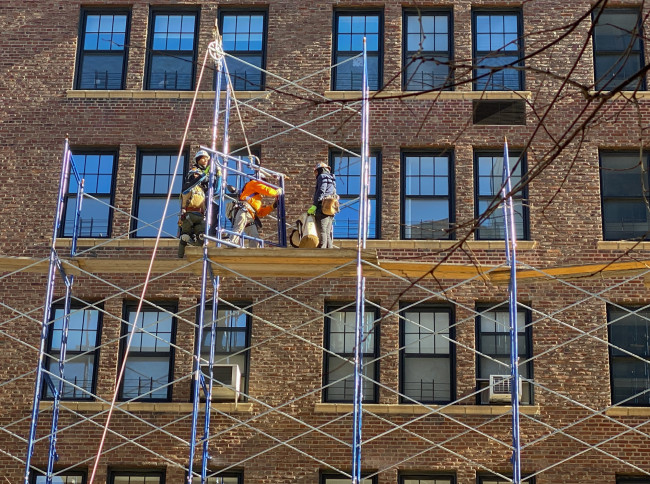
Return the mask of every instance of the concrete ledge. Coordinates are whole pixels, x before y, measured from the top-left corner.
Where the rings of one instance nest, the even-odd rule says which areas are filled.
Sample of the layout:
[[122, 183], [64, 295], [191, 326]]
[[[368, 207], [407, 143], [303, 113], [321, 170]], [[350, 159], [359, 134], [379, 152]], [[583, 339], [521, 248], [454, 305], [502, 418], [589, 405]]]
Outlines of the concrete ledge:
[[[78, 99], [82, 98], [93, 99], [192, 99], [195, 91], [150, 90], [66, 90], [66, 97], [70, 99]], [[236, 91], [235, 94], [238, 99], [252, 99], [254, 98], [267, 99], [272, 91]], [[199, 91], [197, 95], [197, 99], [214, 99], [215, 95], [215, 91]], [[222, 92], [220, 97], [225, 98], [226, 93]]]
[[597, 241], [597, 248], [600, 250], [625, 250], [623, 251], [632, 250], [650, 250], [650, 242], [619, 241]]
[[[613, 95], [611, 99], [615, 100], [619, 99], [623, 99], [627, 100], [634, 99], [646, 100], [650, 99], [650, 91], [622, 91]], [[590, 96], [600, 96], [609, 95], [610, 91], [601, 91], [600, 93], [597, 91], [589, 91]]]
[[[369, 412], [379, 414], [406, 415], [422, 415], [439, 413], [445, 415], [502, 415], [511, 413], [511, 406], [507, 405], [453, 405], [449, 406], [431, 405], [427, 406], [423, 405], [397, 404], [364, 404], [363, 408]], [[333, 403], [316, 403], [314, 409], [314, 413], [333, 413], [338, 414], [351, 413], [353, 410], [353, 404]], [[540, 407], [536, 405], [527, 405], [525, 406], [520, 406], [520, 413], [527, 415], [540, 415]]]
[[[445, 250], [449, 249], [456, 245], [459, 241], [451, 240], [368, 240], [366, 244], [368, 248], [377, 249], [416, 249]], [[468, 241], [463, 245], [469, 249], [494, 250], [505, 250], [504, 241]], [[517, 249], [522, 250], [532, 250], [538, 248], [539, 243], [535, 241], [517, 241]], [[357, 240], [342, 239], [333, 241], [335, 245], [341, 248], [356, 248]]]
[[[371, 98], [395, 98], [406, 99], [429, 100], [498, 100], [523, 99], [532, 99], [532, 91], [439, 91], [420, 93], [411, 91], [391, 90], [383, 90], [381, 91], [371, 91], [369, 94]], [[329, 90], [324, 92], [324, 96], [333, 100], [361, 100], [361, 91], [333, 91]]]
[[[172, 413], [192, 413], [193, 409], [193, 403], [157, 402], [135, 402], [123, 403], [117, 402], [116, 406], [116, 410], [122, 409], [131, 412]], [[85, 411], [100, 412], [109, 410], [110, 404], [101, 402], [87, 401], [62, 401], [60, 404], [60, 410], [68, 410], [80, 412]], [[213, 412], [236, 413], [252, 413], [253, 403], [213, 403], [211, 407]], [[41, 401], [39, 407], [39, 411], [46, 411], [52, 408], [53, 402], [49, 401]], [[202, 413], [203, 403], [198, 407]]]
[[[116, 239], [100, 238], [79, 238], [77, 242], [77, 247], [93, 247], [97, 246], [106, 247], [128, 247], [153, 248], [156, 239], [150, 238]], [[178, 247], [179, 240], [175, 238], [165, 238], [159, 240], [159, 247]], [[72, 242], [71, 238], [57, 238], [57, 247], [70, 247]]]
[[614, 407], [606, 410], [605, 415], [615, 417], [650, 417], [650, 407]]

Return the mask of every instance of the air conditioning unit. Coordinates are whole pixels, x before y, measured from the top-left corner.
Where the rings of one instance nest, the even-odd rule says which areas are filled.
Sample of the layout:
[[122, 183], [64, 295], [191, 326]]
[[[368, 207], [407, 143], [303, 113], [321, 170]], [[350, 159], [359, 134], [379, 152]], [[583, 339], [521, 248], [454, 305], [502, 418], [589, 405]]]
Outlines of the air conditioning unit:
[[[511, 402], [511, 393], [512, 379], [511, 375], [490, 375], [489, 382], [489, 402]], [[522, 391], [522, 381], [519, 377], [518, 386], [518, 401], [521, 401]]]
[[[241, 371], [238, 364], [213, 364], [213, 371], [212, 394], [212, 401], [220, 401], [237, 402], [240, 394], [241, 380]], [[207, 380], [209, 377], [209, 364], [201, 364], [201, 370], [206, 378], [206, 387], [209, 383]]]

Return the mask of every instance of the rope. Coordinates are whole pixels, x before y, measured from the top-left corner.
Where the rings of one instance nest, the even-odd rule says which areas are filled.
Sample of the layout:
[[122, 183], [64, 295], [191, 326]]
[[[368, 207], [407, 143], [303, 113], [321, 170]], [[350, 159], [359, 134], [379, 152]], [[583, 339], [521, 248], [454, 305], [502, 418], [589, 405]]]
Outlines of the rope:
[[[129, 336], [120, 370], [116, 379], [114, 392], [101, 439], [89, 481], [89, 484], [93, 484], [108, 431], [115, 403], [119, 392], [119, 388], [125, 372], [128, 355], [133, 339], [137, 329], [137, 322], [141, 312], [158, 248], [163, 228], [163, 221], [159, 227], [142, 291], [138, 304], [134, 320], [134, 326]], [[175, 166], [174, 175], [178, 172], [189, 129], [191, 122], [205, 68], [206, 63], [210, 50], [206, 50], [190, 109], [190, 113], [186, 124]], [[161, 219], [165, 219], [173, 188], [173, 184], [170, 183], [165, 205]]]

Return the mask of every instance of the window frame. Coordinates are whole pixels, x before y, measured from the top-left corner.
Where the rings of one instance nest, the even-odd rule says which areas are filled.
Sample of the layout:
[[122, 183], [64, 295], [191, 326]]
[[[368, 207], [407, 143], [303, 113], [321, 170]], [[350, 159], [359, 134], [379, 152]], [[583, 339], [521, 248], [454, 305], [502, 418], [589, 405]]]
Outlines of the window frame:
[[[224, 16], [231, 15], [245, 15], [249, 16], [258, 15], [263, 15], [262, 47], [261, 51], [251, 51], [253, 50], [239, 51], [235, 50], [231, 51], [225, 51], [237, 58], [242, 53], [259, 52], [261, 59], [260, 72], [260, 78], [259, 89], [245, 89], [242, 91], [250, 91], [257, 92], [266, 90], [266, 76], [265, 72], [267, 63], [268, 37], [268, 23], [269, 19], [268, 10], [260, 7], [251, 8], [219, 7], [218, 18], [219, 32], [223, 33], [223, 26]], [[238, 91], [235, 87], [235, 83], [233, 83], [233, 90]], [[215, 85], [217, 77], [215, 72]]]
[[[638, 355], [635, 357], [627, 354], [617, 355], [613, 355], [614, 349], [612, 346], [613, 336], [613, 326], [616, 322], [620, 322], [626, 317], [630, 315], [629, 311], [635, 311], [644, 316], [650, 319], [650, 309], [647, 305], [641, 306], [635, 305], [629, 306], [615, 307], [608, 303], [606, 308], [607, 316], [608, 342], [608, 358], [610, 377], [610, 391], [611, 405], [618, 406], [620, 402], [614, 398], [615, 384], [616, 379], [614, 375], [614, 370], [617, 360], [623, 362], [634, 361], [638, 361], [644, 357]], [[625, 398], [622, 402], [622, 406], [629, 407], [637, 407], [641, 408], [650, 407], [650, 392], [646, 392], [634, 398]], [[621, 318], [617, 318], [618, 321], [612, 321], [612, 312], [616, 310], [628, 312], [626, 316]], [[650, 321], [648, 321], [647, 326], [646, 338], [650, 337]], [[635, 400], [645, 397], [648, 403], [641, 402], [635, 403]], [[648, 370], [650, 373], [650, 363], [648, 363]], [[650, 374], [647, 379], [650, 385]], [[650, 359], [650, 347], [649, 352], [648, 359]]]
[[[399, 332], [399, 404], [417, 404], [413, 402], [428, 404], [447, 404], [456, 400], [456, 345], [451, 342], [456, 340], [455, 319], [454, 306], [449, 306], [437, 304], [419, 304], [415, 305], [406, 303], [400, 303]], [[436, 353], [413, 353], [411, 358], [425, 359], [444, 359], [449, 361], [450, 369], [450, 379], [449, 400], [435, 399], [435, 391], [433, 394], [434, 398], [430, 400], [407, 397], [405, 390], [405, 376], [406, 378], [405, 365], [406, 361], [409, 357], [405, 350], [406, 340], [406, 319], [405, 312], [432, 313], [447, 313], [449, 318], [449, 353], [445, 356], [441, 356]]]
[[112, 52], [103, 50], [90, 51], [86, 51], [85, 46], [85, 37], [88, 15], [126, 15], [125, 38], [125, 45], [122, 51], [122, 77], [120, 83], [120, 88], [115, 90], [122, 90], [126, 89], [126, 83], [130, 41], [131, 11], [129, 8], [120, 7], [114, 8], [103, 8], [81, 7], [77, 41], [77, 52], [75, 65], [74, 82], [74, 88], [77, 90], [109, 90], [107, 86], [102, 88], [94, 88], [82, 87], [83, 60], [87, 52], [98, 52], [102, 55], [108, 56], [107, 52]]
[[[369, 233], [368, 239], [380, 240], [382, 236], [381, 232], [382, 222], [381, 212], [382, 194], [381, 190], [382, 182], [382, 151], [379, 149], [370, 149], [370, 158], [375, 158], [375, 195], [368, 195], [369, 200], [375, 200], [375, 234], [373, 238]], [[335, 157], [359, 158], [359, 164], [362, 157], [357, 157], [348, 152], [330, 150], [328, 156], [328, 163], [331, 172], [336, 176], [337, 190], [340, 200], [342, 206], [348, 201], [359, 199], [360, 195], [358, 190], [355, 195], [342, 194], [339, 188], [340, 179], [344, 177], [335, 170]], [[349, 240], [358, 238], [358, 230], [350, 236], [350, 230], [348, 226], [348, 237], [341, 237], [334, 233], [334, 238]], [[346, 207], [341, 207], [341, 214]], [[357, 228], [358, 226], [358, 215], [357, 218]]]
[[616, 475], [616, 484], [650, 484], [650, 477], [646, 476], [622, 476]]
[[[338, 47], [338, 21], [340, 16], [377, 16], [378, 25], [377, 74], [377, 88], [374, 89], [370, 82], [370, 72], [368, 72], [368, 82], [370, 91], [376, 91], [380, 90], [384, 87], [383, 74], [385, 32], [384, 25], [385, 20], [383, 8], [375, 9], [362, 9], [336, 8], [333, 10], [332, 33], [332, 52], [331, 67], [339, 63], [339, 56], [346, 55], [351, 57], [363, 51], [340, 51]], [[360, 84], [359, 89], [342, 89], [337, 87], [338, 66], [330, 68], [331, 78], [331, 89], [334, 91], [361, 91], [362, 87]], [[352, 81], [350, 86], [354, 87]], [[370, 57], [370, 51], [367, 56]]]
[[[482, 196], [478, 193], [480, 188], [479, 159], [482, 157], [499, 157], [503, 158], [503, 150], [474, 149], [474, 215], [477, 220], [483, 213], [479, 211], [479, 202], [493, 200], [496, 194], [489, 196]], [[528, 192], [528, 184], [526, 183], [521, 190], [512, 197], [514, 202], [519, 200], [521, 204], [523, 233], [517, 233], [517, 240], [530, 240], [530, 222], [528, 204], [529, 195]], [[521, 173], [520, 179], [525, 182], [527, 175], [527, 155], [518, 150], [509, 150], [509, 157], [510, 161], [515, 160], [515, 162], [510, 164], [511, 177], [515, 169], [517, 165]], [[493, 238], [485, 236], [481, 236], [481, 224], [475, 228], [474, 235], [475, 240], [504, 240], [505, 234], [501, 233], [499, 238]], [[500, 206], [496, 211], [503, 211]], [[517, 208], [515, 205], [515, 213]]]
[[[329, 479], [345, 479], [349, 480], [350, 478], [343, 474], [331, 472], [325, 472], [321, 471], [319, 474], [319, 484], [328, 484]], [[362, 482], [359, 484], [366, 484], [364, 481], [370, 480], [370, 484], [378, 484], [378, 477], [376, 474], [371, 477], [366, 476], [371, 472], [364, 472], [361, 476]]]
[[[453, 34], [454, 30], [453, 15], [453, 10], [450, 8], [434, 8], [416, 9], [405, 7], [402, 13], [402, 86], [402, 90], [410, 92], [425, 91], [454, 90], [454, 71], [452, 64], [454, 57], [454, 49]], [[449, 68], [448, 78], [439, 86], [432, 86], [427, 89], [408, 89], [409, 78], [408, 78], [407, 67], [414, 51], [408, 50], [408, 18], [414, 16], [438, 15], [447, 17], [448, 35], [447, 34], [448, 50], [444, 53], [448, 56]], [[422, 55], [427, 57], [440, 56], [444, 51], [426, 51], [422, 50]]]
[[[253, 319], [251, 307], [252, 301], [243, 301], [233, 302], [219, 302], [217, 309], [217, 320], [219, 320], [224, 316], [219, 316], [219, 312], [226, 311], [241, 312], [246, 321], [246, 326], [243, 330], [239, 328], [231, 329], [216, 329], [216, 339], [218, 339], [220, 333], [232, 332], [243, 333], [245, 341], [244, 360], [245, 368], [240, 368], [242, 380], [240, 391], [239, 401], [244, 403], [247, 399], [250, 377], [250, 364], [251, 360], [250, 356], [252, 327]], [[204, 322], [203, 337], [208, 339], [207, 351], [209, 350], [210, 327], [205, 324], [207, 320], [212, 321], [212, 304], [208, 304], [205, 309]], [[229, 364], [229, 355], [233, 353], [218, 353], [215, 346], [215, 364]], [[204, 357], [203, 343], [201, 342], [201, 349], [200, 353], [201, 363], [208, 363], [207, 359], [210, 353]], [[197, 308], [197, 328], [195, 334], [195, 341], [198, 341], [198, 314], [199, 308]], [[200, 398], [203, 398], [201, 392], [199, 392]], [[223, 477], [234, 477], [228, 475]], [[194, 378], [191, 383], [194, 384]], [[235, 353], [243, 353], [239, 351]]]
[[[129, 356], [142, 357], [150, 357], [159, 356], [162, 354], [168, 354], [169, 363], [168, 368], [168, 379], [165, 389], [167, 393], [165, 397], [138, 396], [129, 398], [124, 396], [124, 389], [125, 379], [123, 378], [120, 385], [118, 396], [118, 401], [141, 402], [167, 402], [172, 401], [173, 390], [176, 339], [177, 333], [177, 320], [176, 315], [178, 308], [177, 304], [173, 302], [154, 303], [157, 307], [149, 305], [143, 305], [140, 312], [141, 318], [145, 312], [152, 312], [168, 314], [171, 320], [169, 347], [169, 353], [140, 351], [134, 351], [132, 346], [129, 350], [128, 355], [125, 354], [126, 347], [130, 333], [129, 328], [129, 312], [136, 312], [138, 305], [136, 301], [125, 301], [123, 305], [122, 318], [120, 332], [119, 355], [119, 370], [122, 365], [127, 365]], [[153, 394], [150, 392], [145, 393]]]
[[[501, 484], [501, 483], [505, 484], [513, 481], [510, 480], [505, 480], [495, 475], [478, 474], [477, 477], [477, 484], [489, 484], [496, 481], [497, 483]], [[528, 477], [522, 473], [521, 479], [521, 484], [535, 484], [535, 477]], [[512, 475], [507, 473], [502, 473], [505, 475]]]
[[[405, 240], [455, 240], [455, 232], [453, 228], [455, 224], [455, 159], [453, 151], [433, 151], [411, 150], [401, 150], [400, 181], [400, 239]], [[407, 185], [406, 160], [408, 156], [429, 157], [447, 157], [448, 183], [448, 196], [434, 195], [408, 195]], [[406, 219], [406, 202], [411, 199], [430, 201], [443, 200], [447, 200], [449, 207], [448, 219], [449, 223], [448, 232], [446, 237], [432, 237], [428, 238], [418, 237], [406, 237], [407, 228]], [[421, 172], [418, 177], [421, 177]]]
[[[509, 313], [507, 303], [501, 304], [488, 304], [482, 303], [476, 305], [475, 312], [475, 338], [476, 358], [475, 362], [476, 380], [476, 405], [495, 405], [487, 400], [489, 379], [481, 378], [481, 361], [484, 354], [494, 359], [510, 357], [509, 329], [506, 331], [497, 331], [485, 333], [495, 335], [504, 335], [507, 339], [508, 344], [507, 353], [496, 353], [490, 354], [483, 351], [481, 346], [481, 321], [482, 313], [487, 312], [492, 312]], [[524, 313], [524, 332], [523, 336], [526, 343], [525, 352], [523, 358], [526, 360], [518, 365], [520, 369], [526, 366], [528, 375], [527, 379], [534, 380], [533, 347], [532, 324], [532, 315], [529, 309], [522, 308], [517, 311]], [[534, 405], [534, 386], [524, 381], [522, 384], [522, 390], [521, 405]], [[510, 374], [510, 368], [503, 367], [504, 371], [501, 375]], [[522, 351], [521, 346], [519, 346], [520, 355], [518, 359], [522, 360]], [[522, 377], [521, 371], [519, 376]], [[484, 397], [486, 401], [482, 401]]]
[[[141, 199], [159, 199], [166, 198], [168, 189], [162, 194], [155, 193], [151, 194], [141, 194], [142, 182], [143, 157], [148, 155], [163, 156], [171, 156], [170, 169], [172, 161], [178, 157], [178, 150], [166, 149], [138, 149], [136, 157], [136, 167], [132, 207], [129, 237], [138, 239], [155, 238], [155, 235], [138, 235], [139, 230], [157, 230], [157, 224], [150, 227], [145, 224], [141, 229], [138, 225], [142, 219], [139, 205]], [[181, 163], [182, 169], [182, 173], [175, 175], [180, 176], [178, 193], [172, 193], [169, 207], [172, 207], [176, 196], [180, 196], [181, 192], [182, 184], [187, 174], [189, 159], [189, 150], [187, 149], [182, 152], [184, 159]], [[177, 237], [179, 231], [174, 218], [174, 224], [176, 231], [176, 235], [167, 235], [164, 229], [161, 234], [161, 238], [173, 239]], [[167, 218], [171, 217], [168, 207]], [[160, 218], [156, 223], [160, 224]]]
[[406, 472], [398, 471], [398, 484], [405, 484], [406, 480], [416, 479], [421, 480], [438, 480], [447, 479], [449, 482], [449, 484], [456, 484], [456, 475], [452, 473], [438, 472], [433, 473], [417, 472]]
[[164, 469], [147, 470], [145, 469], [130, 470], [128, 469], [108, 469], [108, 477], [107, 484], [115, 484], [115, 477], [159, 477], [160, 479], [159, 484], [165, 484], [166, 474]]
[[[331, 314], [339, 312], [355, 313], [355, 308], [354, 303], [326, 303], [325, 308], [324, 328], [323, 337], [324, 341], [323, 345], [324, 349], [323, 356], [323, 388], [321, 394], [323, 403], [352, 403], [352, 400], [343, 399], [339, 400], [330, 398], [329, 393], [331, 386], [329, 378], [329, 358], [336, 355], [341, 362], [354, 356], [354, 353], [337, 353], [331, 349]], [[380, 365], [379, 357], [380, 345], [380, 325], [376, 324], [379, 315], [378, 310], [372, 306], [366, 305], [364, 310], [365, 314], [372, 314], [373, 318], [374, 342], [373, 353], [363, 353], [362, 358], [365, 362], [366, 358], [374, 363], [374, 373], [371, 378], [377, 383], [372, 383], [372, 399], [363, 398], [366, 403], [377, 403], [379, 399]]]
[[[523, 13], [521, 9], [505, 8], [506, 9], [494, 8], [472, 8], [471, 30], [472, 38], [472, 56], [474, 68], [472, 74], [473, 79], [472, 86], [472, 90], [480, 92], [487, 91], [508, 92], [525, 90], [524, 59], [525, 55]], [[477, 16], [486, 14], [491, 15], [516, 15], [517, 19], [517, 39], [519, 43], [518, 48], [515, 52], [518, 58], [516, 63], [505, 64], [522, 68], [514, 70], [518, 75], [518, 84], [517, 89], [508, 89], [503, 86], [503, 89], [498, 89], [490, 88], [494, 81], [491, 75], [486, 76], [478, 79], [478, 70], [485, 67], [479, 67], [478, 61], [487, 58], [492, 58], [507, 57], [509, 51], [505, 51], [500, 49], [487, 51], [479, 51], [477, 37]], [[483, 81], [487, 84], [482, 88], [478, 88], [478, 83]], [[499, 72], [506, 72], [506, 68]]]
[[[72, 149], [72, 160], [75, 156], [100, 155], [113, 155], [113, 164], [111, 176], [111, 181], [110, 192], [108, 195], [108, 211], [107, 230], [105, 235], [101, 235], [93, 234], [85, 236], [81, 232], [79, 237], [103, 238], [111, 238], [114, 212], [116, 189], [117, 168], [119, 163], [119, 150], [115, 149], [104, 150], [96, 149]], [[65, 235], [66, 229], [66, 217], [69, 204], [71, 203], [75, 204], [70, 210], [74, 210], [76, 204], [76, 200], [79, 192], [70, 193], [70, 182], [75, 178], [71, 169], [68, 179], [68, 190], [64, 197], [63, 216], [61, 222], [61, 226], [59, 229], [59, 237], [72, 239], [73, 235]], [[90, 192], [86, 191], [84, 186], [84, 195], [88, 194], [98, 198], [107, 196], [105, 194], [97, 192]], [[82, 206], [81, 215], [83, 215], [83, 204]], [[73, 226], [68, 229], [74, 230]]]
[[[645, 207], [645, 203], [643, 196], [650, 197], [650, 174], [647, 169], [650, 167], [650, 151], [643, 151], [641, 163], [645, 163], [645, 180], [640, 176], [639, 178], [645, 185], [645, 194], [642, 192], [640, 196], [632, 196], [626, 195], [620, 196], [605, 195], [605, 176], [606, 171], [603, 166], [603, 158], [607, 156], [616, 156], [633, 154], [637, 156], [639, 151], [609, 150], [599, 150], [600, 192], [601, 212], [602, 234], [603, 240], [647, 240], [650, 236], [650, 214], [647, 214], [646, 220], [648, 231], [644, 232], [645, 236], [642, 234], [632, 238], [611, 237], [607, 235], [605, 216], [607, 202], [621, 201], [625, 201], [629, 203], [641, 204]], [[643, 174], [644, 168], [640, 166], [640, 171], [639, 175]], [[624, 171], [622, 168], [616, 171]]]
[[[67, 470], [63, 472], [58, 473], [55, 471], [54, 473], [55, 477], [80, 477], [81, 479], [80, 484], [86, 484], [87, 480], [87, 474], [86, 470], [73, 470]], [[46, 478], [46, 471], [44, 470], [40, 473], [35, 473], [33, 469], [30, 473], [29, 482], [31, 484], [37, 484], [39, 476], [40, 477]]]
[[[85, 305], [81, 303], [73, 303], [70, 307], [70, 313], [80, 310], [83, 311], [97, 311], [97, 325], [94, 350], [84, 351], [76, 351], [66, 348], [66, 361], [73, 357], [83, 355], [92, 355], [94, 359], [93, 363], [91, 387], [89, 391], [90, 395], [83, 393], [81, 397], [74, 396], [75, 389], [72, 397], [66, 397], [60, 396], [59, 399], [63, 401], [94, 401], [97, 388], [98, 372], [101, 344], [101, 338], [103, 327], [103, 304], [90, 303]], [[47, 339], [46, 348], [46, 356], [43, 368], [51, 372], [51, 364], [56, 364], [54, 358], [59, 358], [59, 353], [52, 355], [52, 348], [54, 332], [54, 322], [56, 318], [56, 310], [65, 308], [63, 303], [53, 304], [50, 316], [50, 326]], [[43, 382], [41, 393], [41, 399], [50, 401], [54, 400], [54, 396], [49, 396], [47, 383]], [[52, 381], [56, 385], [57, 381]]]
[[[592, 45], [593, 63], [594, 89], [598, 91], [608, 91], [614, 89], [618, 89], [622, 84], [621, 82], [615, 83], [606, 90], [606, 86], [615, 80], [610, 79], [601, 87], [597, 86], [602, 77], [598, 77], [596, 59], [603, 55], [608, 56], [620, 54], [617, 60], [621, 58], [621, 55], [628, 50], [619, 51], [604, 49], [599, 52], [597, 48], [596, 36], [597, 26], [596, 20], [599, 15], [599, 11], [594, 10], [592, 13]], [[638, 31], [637, 38], [639, 44], [638, 58], [640, 61], [639, 65], [641, 69], [646, 66], [645, 57], [643, 23], [643, 16], [637, 5], [629, 6], [617, 6], [600, 10], [603, 13], [630, 13], [635, 12], [637, 15], [637, 27]], [[643, 91], [647, 90], [647, 75], [643, 75], [640, 79], [639, 86], [634, 90]], [[630, 48], [628, 61], [636, 50]], [[620, 89], [623, 90], [632, 90], [630, 89]]]
[[[197, 7], [179, 5], [175, 6], [150, 6], [148, 21], [149, 26], [147, 34], [147, 53], [146, 57], [143, 84], [143, 90], [162, 91], [191, 91], [195, 89], [196, 85], [196, 79], [198, 43], [201, 10]], [[190, 72], [190, 86], [186, 89], [178, 89], [177, 86], [173, 89], [151, 87], [152, 82], [151, 77], [153, 70], [153, 59], [158, 55], [163, 55], [177, 56], [186, 55], [191, 51], [187, 50], [162, 50], [153, 48], [154, 37], [155, 21], [157, 15], [174, 15], [174, 14], [183, 16], [188, 15], [195, 15], [194, 25], [192, 57]]]

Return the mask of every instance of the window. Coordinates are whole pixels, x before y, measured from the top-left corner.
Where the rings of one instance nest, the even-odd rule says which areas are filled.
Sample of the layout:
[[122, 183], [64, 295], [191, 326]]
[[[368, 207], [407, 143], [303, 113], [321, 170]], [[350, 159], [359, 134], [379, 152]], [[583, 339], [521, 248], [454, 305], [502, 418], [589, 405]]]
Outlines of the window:
[[228, 473], [219, 473], [219, 475], [211, 477], [207, 477], [206, 484], [243, 484], [243, 474], [230, 472]]
[[415, 401], [425, 403], [448, 403], [455, 399], [455, 385], [454, 348], [450, 340], [454, 338], [453, 320], [451, 310], [447, 308], [423, 307], [416, 306], [403, 311], [400, 321], [400, 397], [402, 403], [411, 403]]
[[617, 484], [650, 484], [650, 479], [649, 479], [645, 476], [643, 477], [639, 476], [635, 476], [625, 477], [617, 476], [616, 483]]
[[109, 475], [108, 484], [165, 484], [165, 475], [164, 471], [109, 471]]
[[[170, 313], [175, 313], [176, 307], [167, 306], [160, 310], [149, 307], [143, 307], [135, 325], [136, 329], [126, 361], [126, 367], [120, 391], [120, 399], [125, 400], [170, 400], [172, 392], [171, 382], [173, 370], [174, 351], [176, 320]], [[121, 362], [130, 333], [133, 330], [137, 307], [130, 304], [126, 306], [124, 319], [129, 323], [122, 324], [121, 351]]]
[[[342, 474], [321, 474], [320, 484], [350, 484], [350, 478]], [[365, 478], [362, 475], [361, 484], [377, 484], [378, 481], [376, 476]]]
[[180, 165], [181, 169], [179, 173], [174, 174], [177, 157], [177, 153], [169, 152], [145, 152], [139, 154], [138, 175], [136, 185], [135, 210], [135, 218], [132, 229], [137, 237], [153, 237], [157, 235], [167, 197], [170, 184], [172, 185], [172, 194], [163, 227], [162, 237], [176, 237], [178, 230], [178, 205], [177, 200], [181, 190], [183, 175], [182, 169], [185, 165], [186, 155], [181, 155]]
[[235, 90], [255, 91], [264, 89], [264, 76], [262, 71], [265, 67], [265, 53], [266, 35], [267, 13], [263, 11], [220, 11], [220, 30], [222, 35], [223, 49], [236, 58], [226, 57], [226, 61], [232, 84]]
[[[324, 358], [324, 385], [323, 401], [328, 402], [352, 402], [354, 395], [354, 364], [355, 322], [356, 314], [354, 305], [343, 308], [331, 307], [326, 308], [328, 315], [325, 320], [325, 346], [326, 350]], [[378, 353], [379, 345], [379, 328], [373, 324], [377, 316], [376, 311], [366, 307], [363, 332], [364, 336], [362, 351], [363, 355], [363, 398], [366, 403], [378, 402], [378, 388], [377, 384], [379, 373]]]
[[[97, 372], [96, 364], [98, 360], [102, 318], [102, 313], [97, 309], [76, 307], [70, 310], [66, 357], [64, 367], [64, 384], [62, 394], [59, 398], [70, 400], [92, 399], [95, 392]], [[59, 362], [64, 316], [65, 312], [64, 307], [54, 307], [52, 313], [53, 319], [49, 330], [47, 357], [45, 361], [45, 369], [57, 376], [60, 375], [59, 368]], [[48, 385], [44, 384], [44, 398], [53, 398], [54, 396]], [[57, 389], [58, 380], [52, 377], [52, 382]]]
[[198, 24], [197, 19], [198, 13], [190, 11], [180, 12], [152, 11], [151, 26], [146, 83], [146, 89], [157, 90], [190, 90], [194, 88], [194, 84], [196, 53], [196, 41]]
[[[475, 152], [475, 183], [476, 195], [475, 208], [477, 217], [481, 217], [495, 201], [495, 197], [501, 197], [500, 193], [503, 182], [503, 152]], [[504, 240], [504, 219], [503, 208], [500, 204], [495, 210], [482, 221], [475, 233], [476, 240]], [[513, 195], [514, 214], [517, 239], [528, 240], [528, 217], [527, 208], [523, 201], [527, 198], [527, 188], [525, 187]], [[525, 157], [511, 151], [509, 155], [510, 160], [511, 182], [513, 189], [520, 182], [525, 171]]]
[[641, 155], [637, 152], [600, 152], [603, 231], [604, 240], [614, 240], [637, 239], [647, 237], [650, 230], [650, 222], [645, 199], [650, 193], [648, 174], [648, 153]]
[[609, 333], [609, 351], [611, 378], [612, 403], [627, 406], [650, 406], [650, 401], [650, 347], [650, 311], [649, 307], [639, 308], [624, 308], [609, 306], [608, 311]]
[[408, 153], [402, 153], [402, 192], [403, 196], [402, 207], [402, 238], [409, 239], [448, 239], [453, 238], [450, 228], [453, 221], [453, 212], [452, 195], [453, 191], [452, 180], [453, 167], [450, 154], [438, 153]]
[[399, 484], [455, 484], [455, 476], [451, 475], [435, 474], [399, 474]]
[[448, 88], [453, 81], [449, 64], [452, 58], [452, 48], [453, 44], [451, 24], [451, 11], [423, 11], [405, 10], [404, 15], [404, 52], [403, 84], [404, 90], [426, 90]]
[[642, 33], [640, 9], [605, 9], [593, 13], [594, 26], [593, 35], [595, 88], [599, 90], [611, 90], [621, 86], [627, 90], [645, 89], [645, 80], [643, 76], [630, 80], [644, 65], [642, 46]]
[[[251, 321], [251, 317], [238, 307], [221, 303], [217, 312], [214, 364], [237, 364], [241, 372], [241, 380], [240, 387], [242, 393], [247, 394]], [[210, 330], [210, 325], [212, 318], [212, 307], [207, 307], [204, 318], [205, 322], [201, 350], [201, 356], [205, 365], [209, 360], [211, 335]], [[242, 304], [243, 307], [249, 304]]]
[[334, 15], [334, 43], [333, 64], [337, 66], [332, 69], [333, 90], [362, 90], [363, 61], [361, 57], [356, 57], [363, 52], [363, 38], [366, 38], [368, 80], [369, 90], [378, 90], [382, 85], [382, 72], [383, 16], [381, 12], [343, 11], [337, 11]]
[[[489, 375], [510, 375], [510, 331], [509, 312], [507, 308], [479, 307], [477, 319], [477, 347], [479, 353], [477, 357], [478, 390], [489, 387]], [[532, 339], [529, 312], [521, 310], [517, 312], [517, 327], [519, 358], [519, 373], [521, 378], [532, 379], [533, 373], [532, 360]], [[523, 382], [522, 389], [522, 404], [532, 404], [533, 394], [533, 389], [529, 382]], [[479, 403], [489, 403], [488, 391], [484, 390], [478, 395]]]
[[[55, 474], [52, 479], [51, 484], [86, 484], [86, 473], [81, 471], [78, 472], [74, 471], [70, 471], [66, 472], [56, 473]], [[30, 478], [30, 484], [46, 484], [47, 480], [45, 475], [45, 471], [43, 471], [43, 475], [36, 475], [32, 474]]]
[[[521, 17], [520, 12], [508, 11], [474, 11], [473, 15], [474, 49], [474, 64], [479, 67], [474, 70], [475, 77], [474, 90], [480, 91], [487, 90], [523, 90], [523, 70], [513, 67], [523, 67], [523, 63], [519, 60], [523, 57], [523, 42], [521, 36]], [[502, 66], [515, 66], [502, 68]]]
[[[84, 196], [78, 230], [78, 237], [109, 237], [111, 232], [112, 210], [114, 191], [114, 182], [117, 156], [117, 152], [84, 152], [74, 154], [72, 158], [80, 176], [84, 181]], [[65, 215], [62, 226], [61, 235], [65, 237], [72, 237], [74, 230], [74, 220], [79, 187], [76, 179], [71, 170], [68, 192], [65, 199]]]
[[[359, 199], [361, 179], [361, 157], [353, 156], [348, 153], [334, 153], [330, 152], [332, 171], [336, 177], [337, 192], [340, 197], [341, 211], [336, 217], [334, 227], [334, 238], [340, 238], [345, 239], [358, 237], [359, 210]], [[380, 152], [370, 153], [370, 177], [369, 198], [370, 212], [368, 238], [380, 238], [380, 207], [377, 187], [382, 184], [378, 177], [380, 162]]]
[[[513, 481], [511, 480], [499, 478], [495, 476], [494, 477], [490, 476], [478, 476], [478, 484], [503, 484], [510, 483]], [[521, 484], [535, 484], [535, 478], [526, 479], [524, 480], [522, 475]]]
[[117, 90], [125, 88], [125, 78], [130, 15], [129, 11], [124, 10], [106, 11], [82, 10], [77, 70], [75, 85], [77, 89], [106, 89]]
[[491, 100], [481, 99], [479, 100], [473, 100], [473, 124], [478, 125], [525, 125], [526, 121], [525, 117], [526, 111], [526, 105], [524, 100]]

